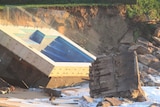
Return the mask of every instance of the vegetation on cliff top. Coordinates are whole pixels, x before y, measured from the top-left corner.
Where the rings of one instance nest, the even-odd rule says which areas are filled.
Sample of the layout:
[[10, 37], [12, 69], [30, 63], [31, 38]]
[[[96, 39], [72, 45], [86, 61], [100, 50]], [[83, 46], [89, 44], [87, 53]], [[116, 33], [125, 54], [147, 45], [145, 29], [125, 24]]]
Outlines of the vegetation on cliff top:
[[[160, 0], [137, 0], [137, 4], [135, 5], [126, 5], [126, 12], [127, 18], [132, 19], [133, 22], [136, 22], [135, 25], [134, 35], [135, 39], [140, 36], [144, 36], [142, 37], [149, 39], [147, 40], [151, 40], [153, 35], [154, 35], [154, 32], [156, 28], [155, 22], [156, 22], [160, 21]], [[140, 23], [142, 22], [152, 22], [150, 23]]]
[[32, 7], [41, 7], [48, 6], [46, 7], [53, 6], [58, 6], [62, 7], [71, 6], [91, 6], [95, 5], [100, 6], [116, 5], [117, 3], [124, 4], [129, 4], [131, 5], [126, 5], [127, 17], [132, 18], [139, 18], [141, 20], [148, 19], [155, 20], [160, 19], [160, 0], [46, 0], [14, 0], [14, 2], [12, 2], [9, 0], [1, 0], [0, 3], [0, 4], [4, 6], [5, 5], [23, 5], [24, 7], [28, 6], [27, 7], [31, 6]]
[[138, 18], [142, 21], [147, 20], [159, 20], [160, 18], [160, 0], [137, 0], [137, 4], [135, 5], [129, 5], [125, 6], [128, 8], [126, 8], [127, 12], [127, 16], [130, 18]]

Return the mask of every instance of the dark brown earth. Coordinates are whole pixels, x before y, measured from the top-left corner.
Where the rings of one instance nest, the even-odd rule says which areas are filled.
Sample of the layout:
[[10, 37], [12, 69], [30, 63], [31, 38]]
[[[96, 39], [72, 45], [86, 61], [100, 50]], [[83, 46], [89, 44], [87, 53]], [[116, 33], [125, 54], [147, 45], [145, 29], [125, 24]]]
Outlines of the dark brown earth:
[[114, 51], [118, 48], [120, 40], [121, 40], [126, 33], [130, 30], [129, 25], [126, 20], [125, 17], [125, 9], [123, 6], [115, 7], [111, 6], [107, 7], [89, 6], [87, 7], [66, 7], [34, 8], [28, 8], [24, 9], [17, 7], [10, 7], [6, 8], [0, 12], [0, 24], [7, 24], [24, 26], [45, 27], [50, 27], [54, 28], [84, 48], [90, 52], [95, 55], [98, 55], [112, 51]]

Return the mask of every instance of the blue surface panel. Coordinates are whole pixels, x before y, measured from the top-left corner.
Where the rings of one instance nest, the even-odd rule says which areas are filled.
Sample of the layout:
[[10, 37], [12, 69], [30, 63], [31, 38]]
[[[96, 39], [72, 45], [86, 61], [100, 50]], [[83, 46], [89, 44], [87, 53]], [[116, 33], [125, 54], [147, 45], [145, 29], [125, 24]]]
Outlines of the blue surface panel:
[[36, 30], [30, 37], [30, 39], [34, 41], [35, 42], [39, 43], [39, 45], [42, 41], [45, 35], [38, 30]]
[[66, 41], [66, 40], [61, 37], [58, 37], [53, 41], [43, 50], [41, 52], [53, 60], [53, 61], [58, 62], [93, 62], [94, 60], [94, 59], [87, 55], [83, 52], [70, 43]]

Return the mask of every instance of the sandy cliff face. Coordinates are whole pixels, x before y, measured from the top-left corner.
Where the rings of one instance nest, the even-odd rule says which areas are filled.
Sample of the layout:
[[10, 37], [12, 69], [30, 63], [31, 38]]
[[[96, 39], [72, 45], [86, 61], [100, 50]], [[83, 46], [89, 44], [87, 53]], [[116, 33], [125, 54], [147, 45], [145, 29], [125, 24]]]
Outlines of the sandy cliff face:
[[[9, 24], [27, 26], [42, 27], [46, 27], [50, 26], [56, 29], [60, 32], [65, 35], [84, 48], [90, 52], [95, 55], [97, 55], [105, 53], [109, 51], [115, 50], [118, 46], [120, 41], [126, 33], [128, 30], [128, 25], [125, 20], [123, 16], [125, 12], [125, 8], [120, 8], [109, 6], [111, 7], [101, 7], [93, 6], [91, 7], [69, 7], [37, 8], [29, 8], [25, 9], [19, 8], [9, 8], [9, 10], [5, 9], [1, 12], [1, 24]], [[7, 21], [4, 19], [8, 19]]]

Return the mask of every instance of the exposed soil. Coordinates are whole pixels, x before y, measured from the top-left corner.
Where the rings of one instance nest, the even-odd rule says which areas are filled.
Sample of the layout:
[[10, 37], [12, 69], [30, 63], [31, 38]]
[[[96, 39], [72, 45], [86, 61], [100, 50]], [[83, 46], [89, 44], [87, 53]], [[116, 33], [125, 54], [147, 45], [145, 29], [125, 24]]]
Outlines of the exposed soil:
[[1, 16], [0, 20], [0, 24], [8, 24], [25, 26], [44, 27], [50, 27], [54, 28], [84, 48], [90, 52], [95, 55], [97, 55], [105, 53], [109, 51], [113, 51], [119, 46], [119, 42], [122, 38], [127, 32], [129, 28], [129, 26], [126, 21], [124, 15], [125, 17], [125, 9], [123, 6], [115, 7], [111, 6], [107, 7], [101, 7], [94, 6], [90, 7], [67, 7], [39, 8], [28, 8], [24, 9], [17, 7], [9, 7], [0, 12]]

